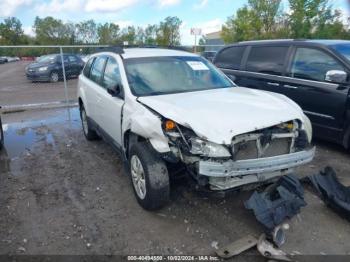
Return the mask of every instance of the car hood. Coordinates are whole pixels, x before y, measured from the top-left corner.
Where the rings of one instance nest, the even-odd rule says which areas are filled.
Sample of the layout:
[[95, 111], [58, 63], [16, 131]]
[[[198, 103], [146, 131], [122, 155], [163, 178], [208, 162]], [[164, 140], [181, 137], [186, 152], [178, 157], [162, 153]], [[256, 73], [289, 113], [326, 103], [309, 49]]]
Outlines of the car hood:
[[279, 94], [239, 87], [203, 91], [143, 97], [139, 97], [138, 101], [152, 109], [161, 115], [191, 129], [200, 137], [209, 141], [221, 144], [230, 144], [234, 136], [273, 126], [278, 124], [296, 119], [303, 121], [303, 113], [299, 106], [285, 96]]

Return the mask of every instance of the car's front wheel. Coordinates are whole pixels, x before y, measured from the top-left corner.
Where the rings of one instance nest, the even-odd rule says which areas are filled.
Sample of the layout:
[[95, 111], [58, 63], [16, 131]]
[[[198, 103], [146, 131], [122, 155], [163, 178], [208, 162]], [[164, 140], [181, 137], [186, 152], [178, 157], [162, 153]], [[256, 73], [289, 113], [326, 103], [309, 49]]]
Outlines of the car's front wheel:
[[86, 111], [83, 105], [81, 105], [80, 108], [80, 113], [82, 124], [83, 131], [84, 135], [85, 136], [88, 141], [89, 139], [89, 141], [98, 139], [98, 136], [95, 130], [92, 129], [89, 123]]
[[129, 165], [131, 178], [135, 195], [138, 202], [145, 210], [156, 210], [161, 208], [167, 204], [169, 200], [170, 190], [168, 170], [163, 160], [157, 156], [153, 149], [145, 142], [143, 142], [134, 144], [131, 148], [129, 156]]

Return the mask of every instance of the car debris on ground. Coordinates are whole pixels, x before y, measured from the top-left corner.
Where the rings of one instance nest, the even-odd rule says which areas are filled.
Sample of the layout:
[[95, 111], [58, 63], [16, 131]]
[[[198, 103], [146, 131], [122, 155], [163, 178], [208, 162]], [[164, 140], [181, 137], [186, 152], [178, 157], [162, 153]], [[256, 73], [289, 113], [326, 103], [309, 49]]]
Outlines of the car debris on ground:
[[318, 174], [317, 174], [304, 178], [303, 181], [309, 182], [317, 192], [320, 197], [325, 203], [328, 206], [341, 216], [349, 220], [350, 222], [350, 187], [347, 187], [340, 183], [337, 177], [335, 170], [331, 167], [327, 167]]
[[284, 231], [288, 228], [287, 220], [291, 219], [300, 212], [301, 207], [305, 207], [306, 203], [304, 199], [304, 191], [302, 186], [297, 177], [291, 173], [289, 175], [281, 177], [276, 183], [271, 185], [264, 191], [259, 194], [256, 190], [247, 202], [245, 202], [245, 206], [248, 210], [252, 210], [258, 221], [265, 227], [267, 236], [269, 238], [278, 246], [284, 245], [285, 237]]

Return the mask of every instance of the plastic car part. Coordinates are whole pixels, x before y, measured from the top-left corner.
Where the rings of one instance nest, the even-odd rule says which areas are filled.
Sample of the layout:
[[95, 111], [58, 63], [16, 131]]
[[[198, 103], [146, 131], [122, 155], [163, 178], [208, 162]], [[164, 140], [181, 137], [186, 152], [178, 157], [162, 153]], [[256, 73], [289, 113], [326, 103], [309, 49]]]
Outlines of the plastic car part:
[[258, 241], [255, 237], [248, 235], [247, 236], [227, 245], [227, 246], [224, 247], [217, 250], [216, 253], [219, 257], [227, 259], [238, 255], [245, 251], [250, 249], [257, 245]]
[[327, 166], [324, 171], [322, 171], [318, 174], [307, 177], [307, 178], [319, 194], [322, 200], [332, 209], [340, 215], [350, 221], [350, 187], [347, 187], [340, 183], [333, 168]]
[[265, 257], [269, 259], [275, 260], [286, 261], [292, 261], [285, 252], [279, 249], [275, 248], [275, 246], [270, 242], [266, 239], [266, 235], [264, 234], [262, 235], [261, 235], [258, 241], [257, 248], [260, 254]]
[[284, 223], [289, 219], [290, 219], [300, 212], [301, 207], [307, 206], [304, 200], [304, 191], [297, 177], [293, 175], [282, 176], [275, 184], [269, 186], [262, 194], [255, 191], [248, 201], [245, 202], [245, 207], [250, 210], [253, 210], [254, 214], [259, 222], [266, 227], [268, 235], [274, 242], [277, 246], [281, 246], [285, 241], [284, 230], [289, 227]]

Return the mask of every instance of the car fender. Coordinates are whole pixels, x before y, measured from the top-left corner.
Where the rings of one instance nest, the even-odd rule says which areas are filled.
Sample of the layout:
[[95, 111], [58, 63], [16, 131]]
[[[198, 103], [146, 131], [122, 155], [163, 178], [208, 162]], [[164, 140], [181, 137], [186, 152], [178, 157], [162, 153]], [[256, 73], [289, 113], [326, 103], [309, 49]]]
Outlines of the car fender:
[[150, 142], [152, 146], [157, 152], [161, 153], [165, 153], [170, 151], [168, 139], [163, 132], [161, 125], [161, 121], [160, 117], [142, 105], [135, 101], [125, 104], [123, 112], [124, 118], [123, 116], [122, 133], [124, 134], [129, 131], [146, 139]]

